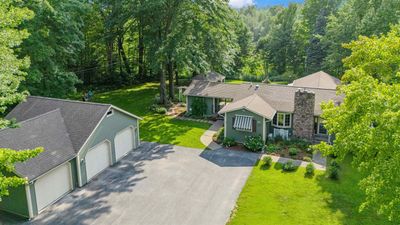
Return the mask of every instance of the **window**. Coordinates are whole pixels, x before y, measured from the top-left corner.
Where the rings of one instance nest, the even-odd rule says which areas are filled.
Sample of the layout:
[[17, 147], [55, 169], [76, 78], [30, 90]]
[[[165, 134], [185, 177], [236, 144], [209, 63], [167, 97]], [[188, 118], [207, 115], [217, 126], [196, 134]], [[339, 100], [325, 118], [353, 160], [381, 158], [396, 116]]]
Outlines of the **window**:
[[273, 125], [277, 127], [287, 128], [291, 127], [291, 114], [289, 113], [276, 113], [275, 117], [273, 119]]
[[321, 118], [317, 117], [315, 117], [314, 124], [314, 133], [317, 134], [322, 134], [327, 135], [328, 133], [328, 132], [324, 126], [323, 121]]
[[252, 132], [254, 130], [253, 128], [254, 126], [253, 117], [249, 116], [240, 115], [236, 115], [233, 119], [233, 128], [237, 130], [244, 131]]

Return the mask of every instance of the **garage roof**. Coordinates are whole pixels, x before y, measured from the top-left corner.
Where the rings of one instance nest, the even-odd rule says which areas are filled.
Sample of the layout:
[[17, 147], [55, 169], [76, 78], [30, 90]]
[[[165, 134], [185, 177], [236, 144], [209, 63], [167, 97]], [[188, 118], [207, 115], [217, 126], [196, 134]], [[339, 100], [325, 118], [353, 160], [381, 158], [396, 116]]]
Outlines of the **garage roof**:
[[20, 128], [0, 130], [0, 147], [5, 148], [10, 148], [16, 150], [32, 149], [38, 147], [44, 147], [45, 151], [38, 156], [23, 163], [16, 163], [16, 173], [31, 180], [47, 172], [51, 169], [74, 158], [83, 146], [87, 140], [110, 109], [115, 109], [129, 116], [138, 119], [142, 119], [123, 110], [109, 104], [104, 104], [67, 100], [41, 97], [29, 96], [26, 100], [15, 107], [6, 117], [6, 119], [16, 119], [20, 126]]
[[16, 164], [16, 171], [18, 175], [29, 178], [27, 180], [33, 180], [50, 170], [59, 165], [74, 158], [76, 154], [74, 149], [60, 110], [57, 109], [36, 117], [20, 122], [18, 128], [9, 128], [0, 130], [0, 139], [1, 147], [6, 148], [10, 148], [14, 150], [20, 150], [30, 149], [38, 147], [43, 147], [46, 149], [36, 157], [25, 162]]
[[10, 119], [15, 118], [19, 122], [35, 117], [54, 110], [59, 109], [65, 123], [67, 131], [70, 136], [71, 141], [76, 152], [78, 152], [97, 125], [112, 105], [106, 104], [90, 103], [86, 102], [74, 101], [49, 98], [29, 96], [26, 100], [15, 107], [6, 117], [6, 119]]

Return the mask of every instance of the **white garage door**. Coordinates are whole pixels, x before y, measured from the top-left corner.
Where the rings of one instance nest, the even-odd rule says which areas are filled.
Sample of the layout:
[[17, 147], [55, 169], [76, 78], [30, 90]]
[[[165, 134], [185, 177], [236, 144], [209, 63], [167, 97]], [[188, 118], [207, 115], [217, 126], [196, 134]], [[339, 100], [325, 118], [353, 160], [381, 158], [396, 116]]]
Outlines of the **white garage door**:
[[115, 140], [115, 149], [116, 159], [119, 160], [129, 152], [134, 149], [135, 145], [134, 141], [135, 139], [135, 133], [133, 129], [129, 127], [121, 131], [116, 135]]
[[108, 167], [110, 166], [110, 146], [109, 142], [105, 141], [104, 141], [88, 151], [85, 158], [86, 162], [86, 166], [87, 178], [88, 181]]
[[61, 166], [55, 169], [48, 174], [38, 179], [35, 183], [35, 190], [37, 205], [39, 211], [43, 210], [45, 207], [51, 204], [67, 193], [72, 190], [71, 176], [71, 172], [70, 168], [69, 163]]

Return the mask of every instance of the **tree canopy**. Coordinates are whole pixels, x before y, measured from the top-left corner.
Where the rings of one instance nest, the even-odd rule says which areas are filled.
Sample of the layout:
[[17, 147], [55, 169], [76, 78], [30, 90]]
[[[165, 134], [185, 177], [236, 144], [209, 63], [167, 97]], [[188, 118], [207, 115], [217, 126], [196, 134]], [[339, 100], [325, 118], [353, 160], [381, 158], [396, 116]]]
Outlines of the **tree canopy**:
[[[26, 20], [32, 18], [33, 14], [29, 9], [22, 7], [11, 0], [5, 0], [0, 2], [0, 60], [2, 63], [0, 69], [0, 113], [4, 113], [6, 111], [7, 107], [22, 100], [25, 96], [27, 92], [19, 92], [18, 90], [20, 83], [24, 80], [26, 73], [21, 70], [26, 69], [29, 65], [29, 58], [25, 58], [21, 59], [16, 56], [17, 47], [28, 37], [28, 32], [23, 29], [18, 29], [21, 23]], [[0, 197], [9, 194], [9, 189], [27, 183], [26, 179], [14, 175], [14, 164], [17, 162], [22, 162], [39, 154], [43, 150], [40, 148], [33, 150], [17, 151], [0, 148]], [[0, 117], [0, 130], [11, 125], [10, 122]]]
[[360, 181], [360, 186], [365, 192], [366, 198], [360, 209], [368, 207], [376, 208], [378, 213], [386, 215], [391, 220], [398, 221], [400, 213], [400, 178], [397, 174], [400, 170], [400, 141], [400, 97], [400, 26], [395, 26], [389, 34], [380, 37], [376, 36], [369, 38], [364, 36], [344, 46], [353, 53], [343, 61], [347, 69], [342, 80], [348, 84], [340, 86], [339, 93], [345, 96], [344, 102], [338, 107], [332, 102], [323, 105], [323, 116], [326, 127], [330, 133], [335, 134], [335, 140], [333, 145], [321, 144], [317, 147], [327, 154], [333, 154], [342, 159], [348, 155], [353, 156], [353, 164], [367, 175]]

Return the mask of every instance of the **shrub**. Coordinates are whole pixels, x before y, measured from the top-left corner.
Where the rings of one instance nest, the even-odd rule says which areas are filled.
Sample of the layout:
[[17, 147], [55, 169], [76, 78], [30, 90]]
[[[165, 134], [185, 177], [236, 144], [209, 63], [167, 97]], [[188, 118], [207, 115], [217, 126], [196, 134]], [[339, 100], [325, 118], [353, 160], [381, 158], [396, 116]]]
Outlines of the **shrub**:
[[268, 167], [270, 167], [272, 164], [272, 158], [269, 156], [267, 156], [262, 159], [262, 160], [264, 164], [263, 165], [263, 166]]
[[338, 178], [338, 176], [339, 168], [335, 166], [330, 166], [327, 171], [328, 175], [329, 178], [337, 180]]
[[308, 165], [307, 163], [306, 170], [306, 175], [313, 175], [314, 173], [315, 168], [313, 163], [309, 163]]
[[156, 104], [153, 104], [148, 108], [152, 111], [159, 114], [165, 114], [167, 113], [167, 109], [164, 107], [160, 106]]
[[223, 146], [227, 147], [231, 147], [236, 145], [237, 144], [235, 140], [235, 139], [227, 137], [225, 139], [224, 137], [223, 143], [222, 141]]
[[288, 160], [287, 162], [283, 164], [283, 168], [281, 168], [285, 171], [294, 171], [296, 168], [295, 164], [294, 166], [294, 161], [292, 160]]
[[264, 143], [261, 136], [246, 136], [245, 139], [244, 146], [248, 149], [254, 152], [257, 152], [262, 150], [264, 146]]
[[203, 116], [205, 113], [206, 115], [207, 105], [204, 100], [205, 99], [199, 98], [194, 98], [192, 102], [191, 107], [192, 108], [191, 113], [195, 116]]
[[306, 156], [304, 158], [303, 156], [303, 161], [310, 162], [312, 162], [312, 159], [310, 157]]
[[222, 143], [224, 139], [224, 129], [223, 127], [219, 129], [213, 136], [213, 141], [214, 141], [218, 143]]
[[289, 148], [289, 154], [290, 156], [294, 156], [298, 154], [298, 149], [294, 147], [290, 147], [292, 148]]
[[273, 144], [269, 144], [271, 145], [268, 145], [266, 149], [267, 149], [267, 152], [271, 153], [275, 152], [279, 149], [277, 145]]
[[327, 171], [328, 177], [332, 179], [338, 179], [339, 175], [339, 165], [337, 161], [336, 160], [332, 160], [330, 163], [330, 164]]
[[335, 167], [339, 169], [340, 168], [339, 164], [336, 160], [332, 160], [330, 163], [331, 168], [332, 167]]

